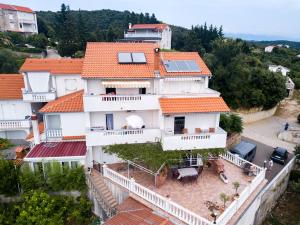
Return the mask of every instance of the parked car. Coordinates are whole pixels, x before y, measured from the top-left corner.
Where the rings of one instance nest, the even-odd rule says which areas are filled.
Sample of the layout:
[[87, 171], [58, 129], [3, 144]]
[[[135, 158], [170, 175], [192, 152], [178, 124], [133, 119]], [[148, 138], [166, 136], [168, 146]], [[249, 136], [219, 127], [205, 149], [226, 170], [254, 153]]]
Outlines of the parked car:
[[283, 165], [287, 159], [288, 157], [288, 153], [287, 149], [279, 147], [275, 147], [273, 152], [270, 158], [272, 160], [275, 162]]
[[257, 145], [249, 142], [243, 141], [241, 141], [241, 142], [233, 147], [230, 151], [231, 153], [239, 155], [239, 157], [240, 157], [250, 162], [254, 159], [256, 152]]

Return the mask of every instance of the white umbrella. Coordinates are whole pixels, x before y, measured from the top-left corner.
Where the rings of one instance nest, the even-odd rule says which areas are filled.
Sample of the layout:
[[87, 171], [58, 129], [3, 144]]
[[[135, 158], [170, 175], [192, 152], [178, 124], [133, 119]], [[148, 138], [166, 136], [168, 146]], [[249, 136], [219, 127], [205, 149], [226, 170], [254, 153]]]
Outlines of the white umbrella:
[[145, 125], [143, 119], [139, 116], [135, 115], [131, 115], [132, 116], [128, 116], [126, 119], [127, 123], [127, 126], [133, 129], [140, 129]]

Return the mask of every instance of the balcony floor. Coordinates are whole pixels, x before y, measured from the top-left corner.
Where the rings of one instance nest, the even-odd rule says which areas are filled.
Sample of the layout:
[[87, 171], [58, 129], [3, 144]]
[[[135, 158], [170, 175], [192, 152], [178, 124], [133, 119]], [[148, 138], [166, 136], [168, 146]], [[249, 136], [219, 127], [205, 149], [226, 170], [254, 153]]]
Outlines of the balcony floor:
[[[130, 171], [130, 176], [134, 177], [136, 182], [164, 196], [169, 196], [171, 200], [207, 219], [212, 221], [213, 219], [210, 215], [211, 213], [205, 203], [209, 201], [213, 202], [220, 206], [223, 205], [219, 196], [222, 192], [228, 195], [233, 196], [235, 192], [233, 188], [232, 182], [238, 181], [241, 185], [237, 192], [241, 193], [248, 184], [254, 177], [249, 177], [243, 173], [241, 169], [233, 164], [225, 160], [222, 160], [225, 167], [225, 173], [228, 178], [228, 184], [225, 184], [219, 177], [215, 171], [209, 168], [204, 168], [203, 172], [198, 178], [197, 182], [186, 184], [181, 183], [180, 181], [169, 178], [166, 181], [161, 187], [157, 188], [154, 187], [154, 177], [146, 173], [139, 170]], [[231, 204], [232, 200], [229, 200], [226, 204], [226, 208]], [[120, 173], [127, 177], [127, 170]], [[109, 166], [113, 169], [113, 167]]]

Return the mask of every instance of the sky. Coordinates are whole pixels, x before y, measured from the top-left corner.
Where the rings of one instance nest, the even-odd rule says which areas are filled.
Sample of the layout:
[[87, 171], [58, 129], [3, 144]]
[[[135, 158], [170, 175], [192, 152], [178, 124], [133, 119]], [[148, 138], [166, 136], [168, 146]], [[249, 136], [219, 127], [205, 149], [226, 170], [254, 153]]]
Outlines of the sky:
[[68, 4], [71, 9], [75, 10], [79, 9], [86, 10], [113, 9], [122, 11], [126, 10], [133, 11], [138, 13], [143, 12], [155, 13], [156, 17], [166, 23], [190, 28], [192, 25], [208, 23], [218, 26], [223, 25], [225, 33], [242, 33], [260, 35], [265, 35], [283, 37], [290, 40], [296, 40], [300, 41], [300, 0], [64, 0], [0, 0], [3, 3], [27, 6], [36, 11], [43, 10], [58, 11], [62, 3]]

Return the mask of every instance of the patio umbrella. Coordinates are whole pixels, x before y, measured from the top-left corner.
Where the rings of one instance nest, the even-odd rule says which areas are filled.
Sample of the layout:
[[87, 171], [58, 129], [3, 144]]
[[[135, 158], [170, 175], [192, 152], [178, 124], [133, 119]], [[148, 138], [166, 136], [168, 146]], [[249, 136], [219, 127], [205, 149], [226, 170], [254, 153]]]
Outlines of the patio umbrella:
[[126, 119], [127, 123], [127, 126], [133, 129], [140, 129], [145, 125], [143, 119], [139, 116], [135, 115], [131, 115], [132, 116], [128, 116]]

